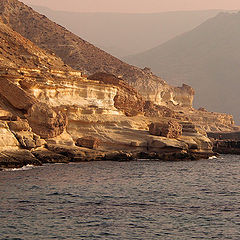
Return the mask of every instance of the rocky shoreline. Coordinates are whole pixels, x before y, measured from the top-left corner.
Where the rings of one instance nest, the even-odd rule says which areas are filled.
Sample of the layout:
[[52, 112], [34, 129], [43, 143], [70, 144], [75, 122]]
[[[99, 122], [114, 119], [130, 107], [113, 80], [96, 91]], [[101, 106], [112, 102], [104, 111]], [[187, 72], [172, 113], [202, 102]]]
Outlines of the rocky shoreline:
[[[129, 161], [143, 159], [149, 159], [165, 161], [190, 160], [195, 160], [203, 158], [208, 158], [214, 155], [213, 144], [204, 131], [205, 126], [193, 123], [187, 116], [165, 106], [159, 106], [149, 101], [144, 100], [134, 89], [130, 87], [122, 80], [108, 74], [101, 74], [102, 80], [98, 81], [81, 78], [76, 79], [66, 71], [64, 74], [68, 74], [68, 79], [56, 77], [55, 82], [44, 81], [44, 82], [29, 80], [29, 78], [20, 78], [20, 81], [15, 75], [15, 82], [7, 77], [0, 78], [1, 83], [0, 90], [0, 168], [20, 168], [27, 164], [38, 165], [49, 163], [63, 163], [87, 161]], [[194, 115], [194, 110], [189, 109], [190, 113]], [[223, 125], [230, 128], [233, 126], [227, 124]], [[8, 94], [15, 91], [14, 96]], [[30, 69], [27, 73], [31, 76]]]
[[[94, 75], [101, 76], [99, 81], [79, 77], [75, 78], [75, 74], [69, 76], [69, 72], [62, 72], [61, 78], [56, 76], [53, 82], [46, 80], [42, 81], [28, 80], [32, 70], [24, 69], [28, 73], [28, 77], [17, 78], [17, 76], [12, 76], [12, 80], [6, 76], [1, 78], [0, 93], [0, 169], [22, 167], [27, 164], [38, 165], [49, 163], [63, 163], [87, 161], [129, 161], [143, 159], [151, 159], [164, 161], [193, 160], [214, 156], [213, 143], [208, 137], [204, 129], [210, 125], [192, 121], [185, 112], [179, 113], [172, 108], [156, 105], [152, 102], [144, 100], [136, 91], [122, 80], [110, 74]], [[208, 115], [215, 119], [217, 114], [204, 113], [198, 112], [191, 108], [187, 109], [193, 116]], [[219, 120], [224, 128], [234, 128], [228, 117], [226, 123], [220, 114]], [[16, 92], [12, 97], [11, 92]], [[66, 79], [63, 74], [68, 75]]]
[[240, 155], [240, 132], [238, 131], [234, 131], [232, 132], [222, 132], [208, 133], [208, 137], [212, 140], [213, 144], [213, 151], [218, 153], [221, 154], [227, 154]]
[[[65, 163], [93, 161], [127, 161], [148, 160], [167, 161], [190, 160], [197, 160], [203, 158], [208, 158], [214, 155], [212, 151], [212, 143], [207, 137], [199, 133], [193, 124], [188, 122], [181, 122], [181, 124], [172, 120], [163, 122], [151, 123], [148, 131], [127, 128], [128, 135], [121, 127], [119, 139], [114, 139], [107, 140], [90, 136], [80, 137], [75, 142], [66, 130], [61, 134], [51, 138], [52, 135], [45, 139], [33, 132], [27, 120], [5, 115], [4, 119], [9, 121], [0, 120], [0, 170], [8, 168], [21, 168], [27, 165], [41, 166], [43, 164]], [[48, 130], [43, 135], [58, 132], [52, 128], [52, 131]], [[55, 123], [55, 128], [59, 128]], [[41, 128], [41, 133], [45, 128]], [[109, 137], [112, 135], [109, 133]]]
[[12, 151], [5, 150], [0, 153], [0, 171], [6, 169], [17, 168], [21, 168], [28, 165], [40, 166], [44, 164], [51, 164], [62, 163], [66, 164], [70, 163], [96, 161], [140, 161], [145, 160], [168, 161], [190, 161], [202, 159], [207, 159], [210, 157], [216, 155], [212, 152], [190, 152], [181, 150], [177, 151], [176, 150], [162, 153], [150, 152], [141, 152], [111, 151], [107, 151], [91, 150], [86, 148], [74, 147], [68, 147], [61, 145], [47, 145], [46, 148], [40, 148], [33, 151], [25, 150], [24, 149]]
[[[158, 106], [151, 102], [145, 100], [131, 87], [122, 80], [108, 74], [101, 74], [102, 80], [91, 80], [72, 76], [72, 80], [68, 72], [61, 73], [69, 76], [65, 79], [63, 74], [59, 80], [56, 75], [54, 82], [46, 81], [34, 81], [24, 77], [19, 79], [13, 75], [15, 81], [11, 80], [7, 76], [0, 78], [0, 105], [0, 168], [12, 168], [21, 167], [28, 164], [39, 165], [46, 163], [67, 163], [71, 162], [107, 160], [116, 161], [127, 161], [141, 159], [152, 159], [168, 161], [179, 160], [193, 160], [201, 158], [207, 158], [213, 155], [212, 144], [203, 129], [199, 128], [186, 117], [179, 115], [168, 107]], [[28, 76], [32, 74], [31, 70], [28, 70]], [[16, 92], [12, 96], [10, 92]]]

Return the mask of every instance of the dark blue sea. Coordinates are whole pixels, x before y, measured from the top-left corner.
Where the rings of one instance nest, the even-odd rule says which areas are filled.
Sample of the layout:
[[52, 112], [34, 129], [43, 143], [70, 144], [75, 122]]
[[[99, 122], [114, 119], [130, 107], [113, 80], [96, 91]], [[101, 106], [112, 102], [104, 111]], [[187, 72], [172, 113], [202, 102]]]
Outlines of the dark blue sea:
[[210, 239], [240, 239], [240, 156], [223, 155], [216, 159], [193, 161], [165, 162], [161, 161], [107, 162], [91, 162], [63, 165], [49, 165], [33, 168], [29, 166], [19, 170], [0, 172], [0, 239], [4, 240], [75, 239], [137, 240], [150, 239], [161, 239], [165, 240]]

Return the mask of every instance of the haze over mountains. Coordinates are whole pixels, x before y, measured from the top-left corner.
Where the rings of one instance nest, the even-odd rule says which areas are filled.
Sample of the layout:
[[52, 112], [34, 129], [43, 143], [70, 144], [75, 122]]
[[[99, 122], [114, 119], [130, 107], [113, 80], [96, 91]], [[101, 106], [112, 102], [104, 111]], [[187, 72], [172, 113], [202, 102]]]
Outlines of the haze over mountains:
[[187, 11], [171, 12], [167, 12], [148, 14], [106, 13], [83, 13], [71, 12], [55, 11], [45, 7], [35, 6], [31, 6], [37, 11], [41, 13], [70, 30], [77, 35], [90, 42], [111, 54], [117, 57], [121, 57], [142, 52], [163, 43], [172, 38], [197, 26], [209, 18], [214, 16], [221, 11], [219, 10]]
[[140, 0], [142, 1], [136, 0], [98, 0], [70, 0], [66, 1], [52, 0], [21, 0], [28, 5], [35, 5], [46, 6], [52, 9], [64, 11], [77, 12], [108, 12], [141, 13], [146, 13], [174, 11], [188, 11], [197, 10], [220, 9], [233, 10], [240, 9], [240, 4], [239, 0], [204, 0], [200, 1], [186, 0]]
[[145, 66], [151, 67], [154, 73], [158, 74], [169, 82], [176, 84], [180, 82], [184, 82], [191, 85], [196, 91], [196, 98], [195, 102], [197, 106], [202, 106], [208, 108], [208, 110], [214, 110], [233, 113], [238, 122], [240, 112], [238, 104], [240, 101], [239, 88], [240, 90], [240, 72], [239, 68], [240, 64], [240, 13], [221, 13], [215, 17], [208, 20], [193, 30], [179, 36], [155, 48], [137, 55], [131, 56], [126, 59], [129, 63], [137, 65], [142, 67]]

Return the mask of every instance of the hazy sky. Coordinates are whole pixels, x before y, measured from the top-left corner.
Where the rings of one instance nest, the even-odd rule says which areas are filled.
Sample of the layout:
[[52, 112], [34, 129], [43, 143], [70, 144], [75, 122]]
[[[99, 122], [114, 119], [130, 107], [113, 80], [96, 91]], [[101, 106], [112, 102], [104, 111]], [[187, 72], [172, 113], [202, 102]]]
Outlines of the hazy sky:
[[137, 12], [135, 13], [144, 12], [159, 12], [166, 11], [189, 10], [216, 9], [236, 10], [240, 9], [240, 0], [20, 0], [27, 4], [46, 6], [53, 9], [58, 10], [74, 11], [83, 12]]

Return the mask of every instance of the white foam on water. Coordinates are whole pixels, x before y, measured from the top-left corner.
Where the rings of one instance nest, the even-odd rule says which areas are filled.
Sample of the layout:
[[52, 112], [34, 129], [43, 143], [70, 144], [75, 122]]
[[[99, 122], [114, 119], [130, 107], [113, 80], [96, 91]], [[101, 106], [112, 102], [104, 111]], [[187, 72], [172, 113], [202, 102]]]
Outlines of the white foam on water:
[[4, 169], [4, 171], [24, 171], [32, 169], [35, 167], [36, 167], [36, 166], [29, 164], [25, 166], [24, 166], [21, 168], [16, 168]]

